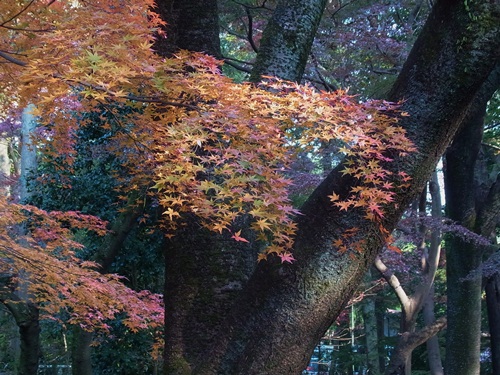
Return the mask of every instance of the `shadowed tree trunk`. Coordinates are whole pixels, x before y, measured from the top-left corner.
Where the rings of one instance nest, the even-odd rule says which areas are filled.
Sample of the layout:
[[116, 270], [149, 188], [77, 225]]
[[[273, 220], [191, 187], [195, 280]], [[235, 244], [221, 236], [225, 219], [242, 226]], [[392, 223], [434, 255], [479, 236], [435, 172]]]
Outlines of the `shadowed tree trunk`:
[[[478, 375], [480, 368], [480, 356], [481, 303], [482, 281], [480, 273], [470, 276], [472, 272], [481, 268], [484, 247], [456, 235], [448, 238], [446, 246], [447, 269], [447, 311], [448, 321], [445, 369], [448, 374]], [[498, 193], [478, 204], [475, 193], [476, 189], [475, 180], [476, 162], [481, 144], [486, 104], [500, 83], [498, 64], [479, 93], [460, 131], [446, 154], [445, 163], [445, 187], [448, 217], [468, 229], [488, 238], [494, 228], [497, 212], [492, 215], [491, 210], [497, 205]]]
[[40, 332], [38, 308], [33, 304], [21, 298], [15, 293], [9, 291], [7, 287], [1, 287], [0, 294], [0, 300], [12, 314], [19, 329], [20, 341], [20, 353], [17, 372], [18, 375], [32, 375], [38, 373], [38, 365], [40, 353], [40, 345], [39, 336]]
[[168, 56], [179, 49], [185, 49], [198, 52], [203, 52], [219, 58], [221, 57], [217, 0], [191, 0], [187, 1], [179, 0], [156, 0], [156, 11], [167, 23], [166, 30], [167, 38], [158, 38], [155, 44], [155, 48], [158, 53], [163, 56]]
[[[317, 342], [342, 309], [383, 245], [384, 239], [378, 224], [365, 219], [362, 211], [341, 212], [332, 206], [328, 196], [333, 192], [345, 196], [355, 184], [355, 180], [341, 173], [342, 165], [331, 172], [303, 206], [294, 248], [295, 263], [281, 265], [274, 261], [260, 262], [246, 284], [247, 268], [243, 265], [244, 272], [227, 299], [227, 304], [213, 320], [203, 321], [204, 311], [216, 311], [222, 299], [212, 298], [219, 285], [231, 285], [230, 280], [215, 276], [220, 264], [224, 265], [224, 253], [230, 258], [247, 258], [248, 253], [238, 253], [235, 244], [222, 237], [192, 231], [176, 237], [167, 249], [167, 299], [167, 324], [166, 345], [167, 373], [198, 374], [298, 374], [305, 366]], [[488, 28], [479, 25], [461, 2], [439, 1], [434, 8], [390, 95], [391, 100], [406, 99], [401, 107], [411, 115], [399, 120], [420, 151], [404, 159], [394, 161], [389, 167], [396, 177], [399, 171], [404, 171], [413, 177], [410, 189], [398, 191], [395, 201], [387, 208], [383, 224], [388, 231], [393, 229], [403, 211], [421, 190], [440, 157], [457, 130], [476, 92], [491, 70], [500, 50], [499, 15], [498, 4], [484, 2], [477, 12], [492, 21]], [[332, 243], [343, 236], [345, 229], [358, 227], [357, 239], [365, 239], [364, 251], [353, 258], [339, 254]], [[290, 75], [284, 75], [291, 66], [286, 60], [274, 59], [260, 74], [278, 74], [281, 78], [300, 79], [300, 68]], [[290, 33], [301, 21], [301, 3], [290, 2], [286, 14]], [[273, 49], [270, 38], [261, 40], [260, 50]], [[311, 47], [302, 45], [310, 39], [297, 37], [297, 50]], [[280, 74], [279, 65], [287, 68]], [[182, 298], [182, 290], [190, 292]], [[208, 327], [208, 333], [198, 327]], [[170, 370], [170, 365], [177, 366], [176, 370]], [[239, 259], [238, 264], [246, 263]]]
[[[366, 296], [362, 302], [363, 319], [364, 321], [367, 352], [367, 362], [370, 373], [370, 375], [379, 375], [381, 374], [379, 362], [379, 340], [377, 322], [375, 300], [373, 296]], [[368, 281], [372, 281], [372, 276], [370, 271], [368, 271], [367, 276]]]
[[[444, 375], [444, 370], [441, 357], [439, 341], [436, 334], [428, 339], [426, 343], [427, 349], [427, 356], [429, 365], [429, 369], [430, 375]], [[434, 285], [430, 291], [428, 296], [424, 304], [423, 310], [423, 314], [424, 324], [427, 326], [432, 325], [436, 321], [434, 313]]]
[[72, 356], [72, 375], [92, 375], [92, 363], [91, 359], [92, 349], [91, 345], [93, 338], [93, 333], [82, 329], [78, 326], [74, 326], [73, 329]]
[[418, 331], [412, 332], [405, 332], [401, 334], [398, 345], [400, 349], [392, 354], [391, 362], [386, 371], [386, 375], [406, 375], [405, 365], [406, 359], [410, 356], [412, 351], [418, 346], [426, 342], [431, 337], [441, 330], [446, 327], [446, 318], [440, 318], [430, 325], [429, 325]]
[[495, 273], [494, 275], [488, 278], [485, 286], [487, 303], [487, 308], [491, 345], [490, 343], [492, 358], [492, 374], [500, 374], [500, 273]]

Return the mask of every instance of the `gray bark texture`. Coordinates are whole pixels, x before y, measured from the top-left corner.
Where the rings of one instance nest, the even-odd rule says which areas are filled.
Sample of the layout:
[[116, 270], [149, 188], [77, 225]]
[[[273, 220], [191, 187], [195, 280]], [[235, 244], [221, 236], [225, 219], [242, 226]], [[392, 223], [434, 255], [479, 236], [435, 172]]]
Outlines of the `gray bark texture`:
[[25, 200], [29, 198], [29, 194], [28, 190], [27, 181], [30, 174], [36, 171], [37, 164], [36, 153], [31, 144], [31, 135], [37, 125], [35, 117], [32, 115], [31, 111], [35, 108], [34, 105], [30, 104], [23, 111], [22, 116], [21, 139], [21, 158], [20, 162], [21, 166], [20, 177], [20, 194], [21, 200]]
[[282, 79], [293, 81], [300, 81], [304, 72], [314, 38], [328, 0], [280, 0], [276, 7], [272, 17], [264, 30], [256, 60], [249, 80], [256, 82], [260, 80], [263, 75], [276, 76]]
[[[233, 262], [224, 260], [247, 256], [224, 238], [200, 233], [177, 237], [167, 250], [166, 326], [166, 358], [177, 369], [170, 371], [167, 363], [167, 374], [195, 374], [260, 375], [299, 374], [306, 365], [315, 345], [340, 312], [382, 248], [384, 240], [378, 224], [365, 220], [361, 211], [341, 212], [330, 204], [329, 196], [333, 191], [345, 197], [357, 181], [341, 173], [343, 164], [330, 173], [312, 194], [302, 208], [294, 249], [295, 263], [282, 265], [272, 260], [260, 263], [253, 273], [249, 273], [244, 260], [234, 260], [243, 267], [238, 283], [230, 292], [230, 299], [210, 291], [220, 291], [219, 285], [232, 285], [225, 277], [214, 276], [217, 269], [231, 269]], [[500, 54], [500, 11], [498, 3], [476, 2], [467, 10], [462, 2], [448, 1], [437, 2], [390, 95], [390, 101], [404, 100], [401, 108], [411, 115], [400, 119], [400, 123], [418, 148], [417, 152], [404, 159], [394, 161], [387, 167], [396, 174], [403, 170], [412, 177], [412, 187], [397, 192], [396, 200], [385, 212], [384, 227], [391, 232], [403, 211], [422, 189], [439, 159], [458, 129], [477, 91], [492, 69]], [[345, 229], [358, 227], [357, 239], [366, 239], [364, 251], [353, 258], [339, 253], [332, 243], [343, 235]], [[279, 73], [284, 60], [274, 59], [260, 74], [274, 74], [286, 79], [300, 80], [300, 70], [288, 76], [289, 64]], [[288, 2], [290, 17], [285, 25], [290, 31], [303, 22], [301, 12], [303, 2]], [[259, 55], [271, 47], [272, 37], [261, 41]], [[220, 312], [215, 316], [211, 314], [203, 322], [203, 316], [207, 310]], [[201, 256], [202, 250], [208, 251], [212, 256]], [[302, 44], [310, 39], [302, 37]]]

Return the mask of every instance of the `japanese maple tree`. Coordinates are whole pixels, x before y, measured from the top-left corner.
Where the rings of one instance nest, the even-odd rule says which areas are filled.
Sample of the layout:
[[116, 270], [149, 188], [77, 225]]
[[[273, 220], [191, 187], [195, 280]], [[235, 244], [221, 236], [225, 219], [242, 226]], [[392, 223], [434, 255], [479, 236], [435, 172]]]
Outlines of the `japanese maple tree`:
[[[77, 114], [103, 110], [116, 119], [112, 124], [103, 118], [103, 129], [114, 127], [112, 146], [108, 151], [119, 156], [129, 175], [121, 181], [123, 199], [135, 198], [134, 205], [142, 204], [151, 195], [163, 209], [163, 227], [167, 236], [174, 236], [187, 217], [196, 216], [202, 226], [219, 233], [229, 233], [235, 241], [246, 242], [236, 219], [245, 216], [251, 218], [251, 227], [262, 244], [261, 260], [274, 253], [284, 264], [295, 261], [291, 250], [296, 227], [293, 218], [298, 213], [291, 205], [287, 192], [291, 182], [285, 174], [298, 151], [305, 152], [314, 144], [336, 140], [344, 145], [341, 151], [347, 156], [343, 175], [349, 175], [357, 182], [349, 192], [331, 192], [331, 203], [342, 210], [362, 209], [366, 220], [379, 222], [383, 234], [384, 206], [391, 202], [396, 191], [406, 188], [409, 178], [404, 172], [393, 174], [386, 167], [395, 158], [401, 158], [414, 149], [397, 123], [400, 113], [395, 105], [385, 102], [360, 103], [343, 91], [330, 93], [268, 77], [258, 85], [234, 83], [220, 73], [221, 62], [204, 54], [181, 51], [171, 58], [161, 58], [153, 50], [153, 36], [166, 37], [159, 31], [163, 22], [154, 11], [153, 0], [137, 3], [130, 0], [47, 1], [28, 0], [1, 4], [0, 48], [2, 91], [7, 99], [1, 103], [4, 114], [33, 103], [40, 126], [37, 146], [40, 153], [60, 162], [59, 167], [71, 171], [78, 128], [86, 125]], [[128, 311], [127, 325], [134, 329], [156, 324], [161, 320], [158, 297], [144, 292], [135, 294], [122, 286], [117, 277], [99, 274], [94, 263], [82, 262], [72, 252], [81, 246], [71, 239], [70, 227], [82, 226], [101, 231], [103, 223], [77, 213], [48, 213], [34, 207], [15, 204], [4, 198], [0, 204], [5, 213], [2, 224], [3, 267], [26, 274], [22, 280], [49, 316], [63, 308], [71, 313], [70, 322], [106, 329], [105, 319], [111, 319], [120, 311]], [[351, 227], [338, 247], [343, 251], [361, 251], [361, 246], [350, 240], [357, 229]], [[25, 233], [12, 232], [26, 221], [30, 222]], [[100, 290], [89, 296], [87, 290]]]

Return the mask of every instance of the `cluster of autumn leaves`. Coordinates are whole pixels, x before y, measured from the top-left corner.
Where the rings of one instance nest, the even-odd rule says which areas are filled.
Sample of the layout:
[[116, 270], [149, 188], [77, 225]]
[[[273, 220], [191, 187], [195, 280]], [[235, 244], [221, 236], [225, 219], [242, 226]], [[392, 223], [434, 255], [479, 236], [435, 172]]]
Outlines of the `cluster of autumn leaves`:
[[[153, 50], [153, 37], [163, 23], [153, 11], [154, 1], [113, 0], [57, 1], [27, 0], [0, 4], [0, 35], [2, 98], [1, 116], [14, 108], [35, 104], [38, 120], [47, 130], [38, 141], [41, 154], [61, 156], [70, 169], [76, 130], [84, 125], [75, 114], [102, 108], [115, 115], [120, 128], [114, 135], [112, 152], [119, 154], [129, 173], [122, 195], [127, 198], [145, 190], [157, 199], [163, 210], [162, 226], [167, 236], [174, 236], [186, 216], [196, 216], [201, 225], [215, 232], [229, 234], [237, 241], [248, 241], [235, 224], [238, 217], [247, 216], [263, 249], [259, 259], [265, 259], [273, 254], [285, 262], [293, 262], [292, 247], [295, 228], [293, 216], [299, 212], [289, 202], [287, 190], [291, 183], [285, 174], [297, 152], [314, 152], [318, 144], [334, 140], [343, 145], [341, 150], [347, 157], [344, 172], [361, 182], [346, 196], [331, 195], [332, 204], [342, 210], [356, 207], [365, 210], [367, 220], [380, 220], [384, 214], [384, 205], [392, 200], [395, 189], [404, 188], [406, 176], [391, 176], [383, 165], [412, 151], [413, 147], [397, 124], [398, 108], [388, 103], [359, 103], [345, 92], [320, 92], [312, 88], [267, 77], [260, 85], [234, 83], [219, 72], [221, 62], [206, 55], [182, 51], [170, 58], [158, 57]], [[0, 239], [1, 267], [24, 273], [32, 291], [49, 316], [54, 316], [62, 308], [70, 312], [74, 322], [90, 327], [105, 326], [105, 321], [133, 305], [139, 309], [129, 313], [129, 326], [134, 329], [161, 323], [162, 316], [159, 297], [147, 293], [139, 294], [127, 290], [116, 276], [103, 275], [96, 271], [97, 265], [79, 260], [73, 252], [81, 246], [72, 240], [70, 227], [86, 226], [89, 230], [104, 231], [104, 224], [76, 213], [47, 213], [35, 208], [16, 204], [2, 196], [0, 205], [2, 212]], [[60, 104], [69, 100], [79, 104], [69, 109]], [[38, 218], [27, 228], [24, 223], [27, 218]], [[90, 296], [88, 290], [100, 290]], [[85, 300], [85, 307], [75, 302]]]

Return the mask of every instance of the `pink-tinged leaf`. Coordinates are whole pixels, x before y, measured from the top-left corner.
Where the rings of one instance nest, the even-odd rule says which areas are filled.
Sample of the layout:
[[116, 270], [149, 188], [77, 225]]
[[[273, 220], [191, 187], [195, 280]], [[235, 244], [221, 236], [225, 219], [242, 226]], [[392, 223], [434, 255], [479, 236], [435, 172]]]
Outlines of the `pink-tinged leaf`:
[[291, 253], [287, 252], [285, 252], [283, 253], [278, 255], [281, 259], [281, 263], [285, 263], [286, 262], [288, 263], [292, 263], [296, 260]]
[[233, 233], [235, 234], [230, 237], [234, 239], [235, 239], [235, 240], [240, 242], [244, 242], [248, 243], [249, 241], [246, 239], [240, 236], [241, 232], [241, 229], [240, 231]]

